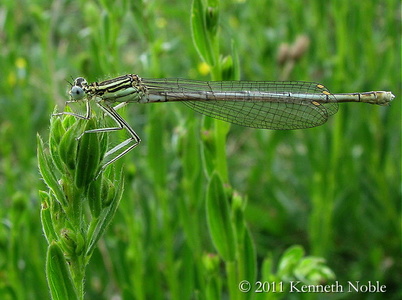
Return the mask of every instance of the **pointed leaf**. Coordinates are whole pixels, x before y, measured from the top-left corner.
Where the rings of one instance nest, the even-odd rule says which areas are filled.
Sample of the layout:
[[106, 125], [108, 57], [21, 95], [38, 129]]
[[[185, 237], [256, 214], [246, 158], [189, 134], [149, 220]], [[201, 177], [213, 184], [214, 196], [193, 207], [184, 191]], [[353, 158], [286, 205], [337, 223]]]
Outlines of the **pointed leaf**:
[[42, 229], [49, 244], [53, 241], [57, 239], [57, 235], [54, 228], [53, 223], [51, 216], [51, 210], [49, 206], [49, 200], [50, 197], [48, 193], [43, 191], [39, 191], [40, 196], [42, 205], [41, 210], [41, 217]]
[[71, 275], [68, 269], [67, 264], [61, 249], [58, 244], [53, 243], [48, 247], [46, 266], [46, 271], [47, 279], [51, 294], [53, 300], [59, 300], [72, 299], [70, 300], [79, 299], [75, 289]]
[[194, 0], [192, 5], [191, 16], [191, 25], [193, 41], [196, 48], [199, 54], [205, 62], [206, 62], [211, 66], [215, 66], [215, 58], [212, 43], [208, 36], [209, 36], [207, 31], [206, 22], [206, 10], [203, 4], [203, 0]]
[[67, 206], [67, 201], [63, 192], [54, 173], [54, 171], [56, 168], [53, 163], [49, 156], [49, 154], [45, 152], [43, 142], [39, 135], [37, 137], [37, 146], [38, 164], [40, 172], [46, 184], [55, 194], [56, 198], [63, 206]]
[[225, 261], [232, 261], [235, 259], [236, 247], [235, 234], [233, 228], [228, 200], [224, 191], [223, 184], [218, 174], [214, 172], [210, 180], [207, 193], [206, 207], [207, 211], [207, 219], [210, 233], [215, 247]]

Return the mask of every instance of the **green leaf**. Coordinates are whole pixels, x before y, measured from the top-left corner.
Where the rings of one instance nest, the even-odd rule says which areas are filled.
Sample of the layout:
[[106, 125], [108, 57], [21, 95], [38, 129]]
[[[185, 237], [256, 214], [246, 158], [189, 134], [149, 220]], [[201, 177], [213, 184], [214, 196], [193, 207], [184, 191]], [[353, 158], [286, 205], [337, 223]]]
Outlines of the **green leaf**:
[[291, 280], [294, 276], [294, 270], [299, 263], [300, 261], [303, 257], [305, 253], [303, 248], [300, 246], [296, 245], [289, 248], [288, 248], [282, 256], [279, 263], [277, 275], [283, 280], [287, 279]]
[[86, 254], [87, 257], [90, 257], [98, 241], [102, 236], [107, 228], [110, 224], [116, 212], [121, 199], [124, 188], [123, 174], [121, 172], [119, 176], [115, 181], [119, 184], [117, 184], [113, 198], [109, 206], [105, 207], [102, 211], [99, 217], [91, 222], [91, 227], [88, 232], [89, 239], [88, 248]]
[[236, 234], [240, 244], [243, 240], [244, 236], [246, 233], [247, 228], [245, 224], [244, 216], [245, 200], [236, 192], [231, 192], [232, 194], [231, 201], [231, 205], [232, 223], [233, 223]]
[[216, 153], [215, 162], [215, 168], [219, 173], [219, 174], [225, 182], [228, 182], [228, 170], [227, 166], [226, 145], [226, 138], [230, 128], [231, 124], [227, 122], [224, 122], [220, 120], [214, 120], [214, 141]]
[[244, 271], [242, 275], [246, 279], [251, 282], [254, 282], [256, 278], [256, 272], [257, 268], [256, 255], [255, 251], [254, 244], [249, 231], [247, 227], [245, 229], [242, 241], [239, 246], [241, 247], [241, 251], [239, 252], [243, 255], [239, 258], [240, 263], [242, 263], [242, 267]]
[[206, 299], [222, 299], [222, 292], [221, 294], [222, 286], [222, 279], [219, 277], [215, 275], [210, 278], [208, 278], [206, 286], [206, 292], [205, 290]]
[[41, 206], [41, 215], [42, 229], [49, 244], [53, 241], [57, 239], [57, 235], [54, 228], [52, 219], [51, 214], [51, 210], [49, 206], [50, 195], [48, 193], [44, 191], [40, 191], [39, 194], [41, 201], [42, 205]]
[[67, 206], [67, 201], [63, 192], [54, 173], [54, 171], [56, 168], [49, 156], [49, 154], [45, 152], [43, 142], [39, 135], [37, 135], [37, 146], [38, 164], [40, 172], [46, 184], [54, 193], [57, 199], [63, 206]]
[[214, 66], [216, 62], [214, 53], [213, 48], [212, 42], [207, 31], [206, 18], [206, 10], [202, 0], [193, 0], [192, 8], [191, 13], [191, 25], [193, 41], [196, 48], [199, 54], [205, 62], [207, 62], [210, 66]]
[[[78, 143], [77, 137], [79, 136], [79, 128], [83, 128], [81, 127], [82, 122], [76, 122], [74, 125], [67, 129], [67, 130], [62, 137], [58, 146], [60, 158], [69, 171], [74, 171], [76, 168], [76, 155], [77, 151]], [[65, 170], [65, 167], [60, 170]]]
[[207, 117], [203, 117], [203, 124], [201, 136], [202, 141], [201, 145], [201, 149], [202, 161], [203, 170], [207, 178], [210, 178], [215, 168], [215, 164], [216, 152], [213, 136], [213, 126], [212, 128], [213, 120]]
[[208, 188], [206, 201], [207, 219], [210, 233], [215, 247], [225, 261], [234, 261], [236, 254], [236, 240], [232, 222], [231, 221], [231, 215], [229, 206], [222, 182], [218, 174], [214, 172], [211, 177]]
[[102, 186], [103, 186], [102, 182], [104, 178], [103, 176], [99, 176], [96, 180], [91, 182], [88, 191], [88, 202], [92, 216], [92, 217], [96, 218], [100, 215], [101, 211], [102, 193]]
[[281, 280], [273, 273], [273, 271], [274, 267], [272, 266], [274, 265], [272, 255], [270, 252], [264, 259], [262, 265], [261, 272], [262, 276], [260, 277], [267, 281], [272, 282]]
[[205, 299], [222, 299], [221, 290], [222, 292], [222, 278], [220, 275], [222, 262], [218, 255], [208, 253], [203, 255], [202, 258], [203, 267], [208, 275], [207, 280], [205, 286], [205, 295], [206, 295]]
[[83, 235], [78, 231], [80, 230], [76, 230], [70, 226], [70, 228], [64, 228], [61, 230], [60, 237], [60, 246], [63, 250], [64, 251], [64, 255], [69, 258], [71, 257], [75, 257], [81, 255], [85, 246], [85, 239]]
[[58, 240], [59, 233], [61, 229], [65, 226], [66, 226], [66, 222], [68, 222], [68, 217], [64, 209], [60, 203], [60, 202], [56, 201], [54, 194], [50, 192], [49, 195], [49, 202], [50, 216], [52, 220], [52, 225], [55, 231]]
[[237, 49], [237, 47], [234, 40], [232, 40], [231, 45], [232, 55], [231, 53], [233, 63], [232, 67], [231, 78], [229, 79], [234, 80], [240, 80], [240, 64], [239, 57]]
[[57, 243], [51, 243], [48, 248], [46, 264], [46, 271], [47, 279], [50, 290], [51, 295], [53, 300], [79, 299], [75, 289], [71, 275], [68, 269], [67, 264], [62, 251]]
[[[86, 133], [79, 139], [77, 155], [77, 165], [75, 175], [75, 184], [79, 189], [84, 187], [89, 189], [89, 185], [94, 179], [97, 174], [100, 167], [101, 158], [100, 155], [101, 155], [100, 142], [98, 137], [98, 133]], [[96, 128], [94, 119], [89, 119], [85, 130], [90, 130]]]
[[295, 277], [300, 280], [307, 284], [317, 284], [329, 281], [335, 279], [335, 275], [333, 271], [329, 267], [325, 265], [325, 261], [323, 258], [311, 256], [303, 258], [300, 262], [296, 267], [294, 271]]
[[59, 148], [61, 140], [65, 133], [65, 130], [62, 124], [61, 118], [57, 116], [53, 116], [50, 121], [49, 147], [50, 154], [53, 160], [59, 171], [65, 170], [64, 169], [64, 165], [60, 157], [59, 152]]
[[102, 183], [102, 188], [101, 192], [102, 198], [102, 208], [107, 207], [112, 204], [114, 200], [116, 195], [115, 184], [110, 179], [106, 178], [105, 177]]
[[232, 40], [231, 46], [231, 50], [232, 54], [223, 58], [221, 62], [222, 76], [222, 80], [239, 80], [240, 78], [240, 68], [239, 59], [237, 51], [237, 48], [234, 41]]
[[207, 7], [205, 11], [205, 18], [206, 30], [209, 36], [216, 36], [219, 26], [219, 0], [208, 0], [207, 3]]

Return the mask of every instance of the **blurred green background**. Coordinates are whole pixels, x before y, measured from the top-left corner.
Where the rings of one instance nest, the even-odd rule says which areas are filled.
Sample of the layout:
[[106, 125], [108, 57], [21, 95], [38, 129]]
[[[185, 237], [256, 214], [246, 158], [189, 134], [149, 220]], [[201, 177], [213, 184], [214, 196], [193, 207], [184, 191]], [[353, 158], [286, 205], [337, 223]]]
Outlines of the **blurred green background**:
[[[391, 90], [397, 97], [389, 108], [362, 104], [344, 104], [332, 119], [322, 126], [308, 130], [280, 131], [257, 130], [232, 126], [227, 141], [229, 183], [247, 202], [245, 216], [256, 247], [259, 266], [264, 257], [271, 255], [274, 261], [291, 245], [301, 244], [308, 254], [323, 257], [342, 283], [349, 281], [378, 282], [387, 286], [387, 294], [357, 294], [295, 295], [296, 298], [349, 299], [396, 299], [400, 298], [401, 254], [400, 210], [401, 190], [401, 4], [398, 0], [380, 1], [325, 1], [240, 0], [220, 2], [220, 52], [223, 58], [230, 54], [233, 44], [239, 56], [240, 78], [247, 80], [299, 80], [321, 82], [333, 92], [358, 92], [376, 90]], [[36, 132], [46, 140], [50, 116], [56, 104], [62, 111], [71, 77], [85, 76], [90, 82], [130, 73], [138, 74], [142, 77], [179, 77], [204, 80], [210, 79], [207, 66], [203, 64], [192, 42], [190, 23], [191, 1], [90, 1], [3, 0], [0, 5], [0, 195], [1, 199], [0, 254], [0, 299], [45, 299], [49, 297], [44, 270], [46, 247], [40, 224], [38, 190], [45, 188], [37, 170], [36, 155]], [[144, 141], [123, 159], [126, 175], [125, 191], [117, 216], [87, 269], [86, 299], [110, 299], [117, 294], [126, 299], [175, 299], [175, 294], [196, 299], [194, 292], [203, 280], [189, 271], [198, 263], [194, 254], [215, 254], [206, 226], [204, 200], [207, 183], [202, 167], [200, 149], [202, 117], [180, 104], [163, 103], [150, 105], [132, 104], [125, 112], [128, 121]], [[280, 60], [286, 48], [292, 48], [301, 36], [306, 47], [295, 62]], [[192, 216], [193, 224], [183, 224], [185, 214]]]

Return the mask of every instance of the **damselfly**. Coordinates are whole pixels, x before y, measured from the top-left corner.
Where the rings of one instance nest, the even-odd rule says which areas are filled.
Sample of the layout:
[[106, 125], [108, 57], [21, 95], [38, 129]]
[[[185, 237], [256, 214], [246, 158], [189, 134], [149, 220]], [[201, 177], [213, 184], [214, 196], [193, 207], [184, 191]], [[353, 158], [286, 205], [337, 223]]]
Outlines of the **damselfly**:
[[379, 91], [355, 93], [331, 94], [327, 88], [321, 84], [309, 82], [289, 81], [282, 82], [278, 81], [199, 81], [173, 78], [169, 79], [149, 79], [141, 78], [137, 75], [130, 74], [101, 82], [88, 83], [84, 78], [79, 77], [75, 80], [69, 93], [71, 98], [67, 103], [85, 101], [86, 107], [86, 115], [66, 112], [60, 114], [69, 114], [84, 119], [89, 119], [91, 115], [90, 101], [94, 101], [100, 108], [116, 122], [116, 127], [101, 128], [88, 130], [83, 133], [106, 132], [124, 129], [128, 132], [130, 137], [108, 151], [105, 156], [119, 153], [103, 165], [103, 168], [120, 158], [139, 144], [141, 140], [137, 134], [116, 111], [130, 102], [146, 103], [180, 101], [194, 110], [208, 116], [235, 124], [256, 128], [285, 130], [309, 128], [321, 125], [326, 122], [329, 117], [337, 112], [339, 102], [360, 102], [381, 105], [388, 105], [393, 100], [394, 96], [391, 92]]

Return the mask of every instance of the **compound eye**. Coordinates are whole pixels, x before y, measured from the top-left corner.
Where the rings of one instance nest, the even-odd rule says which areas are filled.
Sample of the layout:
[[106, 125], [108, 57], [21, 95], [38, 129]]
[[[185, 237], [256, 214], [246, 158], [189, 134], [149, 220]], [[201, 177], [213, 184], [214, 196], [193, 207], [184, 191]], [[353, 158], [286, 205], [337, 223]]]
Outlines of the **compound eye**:
[[71, 89], [69, 93], [72, 99], [75, 100], [80, 100], [84, 98], [85, 94], [84, 90], [79, 86], [75, 85], [71, 88]]

